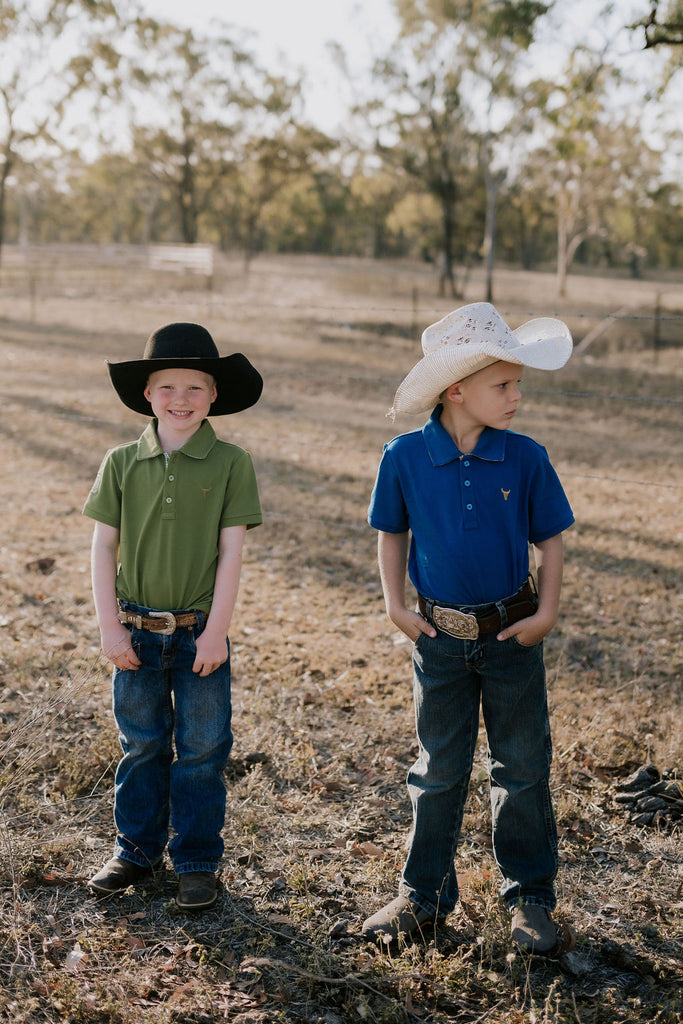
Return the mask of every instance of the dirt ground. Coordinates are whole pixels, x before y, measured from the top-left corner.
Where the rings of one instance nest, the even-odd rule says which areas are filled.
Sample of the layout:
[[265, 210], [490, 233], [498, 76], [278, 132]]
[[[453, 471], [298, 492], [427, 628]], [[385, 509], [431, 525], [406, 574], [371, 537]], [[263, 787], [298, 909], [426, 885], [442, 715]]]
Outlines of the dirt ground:
[[[563, 315], [574, 333], [577, 350], [567, 367], [554, 374], [528, 373], [515, 427], [546, 444], [578, 520], [567, 536], [562, 618], [545, 645], [555, 754], [552, 783], [561, 841], [560, 916], [574, 924], [578, 948], [558, 962], [538, 961], [511, 949], [491, 848], [485, 741], [482, 732], [458, 857], [462, 900], [447, 924], [424, 942], [391, 951], [360, 940], [362, 919], [394, 894], [411, 820], [404, 775], [415, 754], [408, 644], [385, 617], [376, 565], [376, 537], [364, 519], [382, 444], [395, 433], [421, 425], [421, 418], [386, 419], [396, 385], [419, 357], [419, 331], [455, 305], [482, 298], [482, 280], [471, 274], [462, 300], [439, 299], [429, 267], [366, 261], [271, 257], [256, 260], [247, 275], [237, 261], [222, 260], [212, 292], [185, 280], [137, 275], [106, 279], [83, 268], [53, 267], [28, 283], [14, 273], [0, 275], [0, 354], [3, 400], [0, 489], [0, 1018], [20, 1022], [235, 1022], [460, 1021], [673, 1024], [683, 1011], [683, 874], [679, 823], [664, 814], [647, 823], [630, 820], [627, 806], [615, 800], [617, 785], [645, 763], [669, 778], [683, 778], [681, 497], [683, 492], [681, 365], [682, 284], [575, 276], [564, 301], [555, 300], [551, 275], [499, 271], [496, 303], [513, 326], [534, 315]], [[139, 435], [145, 422], [120, 404], [109, 383], [104, 359], [139, 358], [150, 331], [171, 320], [197, 320], [210, 328], [222, 352], [244, 351], [265, 376], [264, 398], [253, 410], [214, 422], [217, 432], [253, 453], [266, 522], [248, 535], [239, 604], [231, 632], [235, 744], [230, 765], [221, 899], [211, 912], [188, 916], [175, 909], [173, 872], [164, 869], [148, 888], [106, 901], [91, 896], [86, 880], [111, 853], [113, 775], [120, 750], [111, 716], [109, 670], [100, 655], [89, 581], [90, 523], [79, 513], [106, 448]], [[663, 318], [657, 336], [651, 314], [658, 301]]]

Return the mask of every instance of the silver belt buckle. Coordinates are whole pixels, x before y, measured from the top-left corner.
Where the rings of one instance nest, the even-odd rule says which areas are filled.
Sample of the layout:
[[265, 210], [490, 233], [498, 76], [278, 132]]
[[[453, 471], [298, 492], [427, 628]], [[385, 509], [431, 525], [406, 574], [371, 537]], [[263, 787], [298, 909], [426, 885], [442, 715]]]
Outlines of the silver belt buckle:
[[157, 618], [165, 620], [165, 626], [160, 629], [155, 629], [154, 632], [164, 635], [171, 635], [175, 632], [177, 625], [175, 616], [171, 612], [153, 611], [148, 612], [150, 618]]
[[475, 614], [465, 613], [455, 609], [434, 606], [432, 610], [432, 618], [436, 627], [446, 633], [460, 639], [476, 639], [479, 634], [479, 627]]

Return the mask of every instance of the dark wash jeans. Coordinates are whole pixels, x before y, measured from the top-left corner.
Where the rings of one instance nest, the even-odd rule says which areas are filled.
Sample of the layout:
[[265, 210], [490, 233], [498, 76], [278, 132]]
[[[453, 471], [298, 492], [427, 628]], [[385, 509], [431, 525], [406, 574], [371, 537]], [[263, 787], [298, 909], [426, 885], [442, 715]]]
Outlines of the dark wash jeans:
[[[123, 756], [116, 771], [114, 815], [117, 833], [114, 855], [144, 867], [159, 861], [172, 831], [168, 850], [176, 873], [217, 870], [224, 846], [221, 834], [225, 815], [226, 791], [222, 776], [232, 747], [230, 677], [230, 660], [204, 679], [191, 670], [196, 656], [196, 640], [206, 624], [204, 615], [196, 626], [178, 629], [170, 637], [132, 627], [132, 644], [143, 664], [137, 671], [113, 670], [113, 705]], [[145, 614], [150, 610], [126, 603], [124, 608]]]
[[413, 652], [415, 716], [420, 755], [406, 778], [413, 807], [414, 829], [400, 890], [423, 909], [442, 918], [454, 908], [459, 894], [454, 862], [477, 740], [480, 700], [487, 734], [494, 854], [503, 877], [500, 893], [510, 907], [519, 902], [536, 904], [553, 910], [556, 904], [553, 882], [557, 872], [557, 835], [549, 787], [549, 772], [552, 755], [542, 645], [522, 646], [515, 638], [499, 642], [493, 634], [473, 640], [460, 640], [440, 631], [435, 639], [421, 633]]

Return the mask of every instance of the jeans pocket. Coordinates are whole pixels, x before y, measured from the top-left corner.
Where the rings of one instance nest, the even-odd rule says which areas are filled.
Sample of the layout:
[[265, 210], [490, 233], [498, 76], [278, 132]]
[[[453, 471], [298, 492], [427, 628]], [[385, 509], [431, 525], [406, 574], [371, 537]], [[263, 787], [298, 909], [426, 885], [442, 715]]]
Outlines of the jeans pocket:
[[432, 638], [422, 631], [420, 631], [417, 637], [413, 643], [413, 649], [417, 649], [426, 641], [430, 641]]
[[542, 645], [543, 641], [542, 639], [532, 644], [525, 644], [520, 641], [516, 636], [512, 636], [514, 637], [509, 638], [510, 642], [511, 642], [519, 648], [523, 650], [532, 650]]

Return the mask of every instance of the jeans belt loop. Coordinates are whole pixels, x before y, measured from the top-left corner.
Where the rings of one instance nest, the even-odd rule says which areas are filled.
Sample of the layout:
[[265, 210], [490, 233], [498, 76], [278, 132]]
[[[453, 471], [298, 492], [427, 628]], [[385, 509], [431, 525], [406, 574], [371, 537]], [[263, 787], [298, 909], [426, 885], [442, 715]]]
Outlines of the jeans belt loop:
[[537, 603], [533, 579], [531, 576], [514, 596], [507, 599], [493, 603], [499, 620], [491, 622], [492, 612], [482, 617], [470, 612], [463, 612], [457, 609], [439, 605], [437, 601], [420, 595], [418, 605], [423, 616], [438, 629], [460, 639], [476, 639], [480, 636], [506, 628], [506, 626], [534, 613]]
[[[144, 614], [121, 609], [118, 614], [119, 621], [125, 624], [133, 626], [138, 629], [148, 629], [154, 633], [160, 635], [169, 636], [174, 634], [178, 628], [200, 624], [199, 613], [182, 613], [177, 616], [171, 612], [151, 610]], [[152, 624], [149, 620], [160, 620], [158, 626]]]
[[441, 606], [435, 600], [426, 598], [420, 595], [418, 601], [418, 606], [421, 613], [426, 619], [438, 629], [460, 639], [477, 639], [479, 635], [479, 624], [475, 614], [463, 612], [458, 609]]

